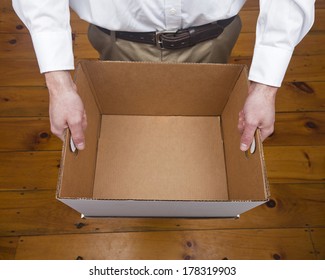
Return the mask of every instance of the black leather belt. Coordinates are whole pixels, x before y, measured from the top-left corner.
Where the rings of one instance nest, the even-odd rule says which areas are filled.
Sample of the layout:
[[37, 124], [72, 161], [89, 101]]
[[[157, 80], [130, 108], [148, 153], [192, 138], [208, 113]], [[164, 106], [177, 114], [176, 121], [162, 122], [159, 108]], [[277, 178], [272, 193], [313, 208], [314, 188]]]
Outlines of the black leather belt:
[[[174, 31], [141, 32], [134, 32], [116, 31], [115, 35], [117, 38], [134, 42], [155, 45], [163, 49], [179, 49], [183, 48], [190, 47], [198, 43], [218, 37], [223, 31], [225, 27], [231, 23], [235, 18], [235, 16], [228, 19], [222, 20], [207, 24], [199, 26], [192, 27], [185, 29], [181, 29]], [[113, 34], [111, 31], [101, 27], [97, 26], [99, 29], [109, 35]]]

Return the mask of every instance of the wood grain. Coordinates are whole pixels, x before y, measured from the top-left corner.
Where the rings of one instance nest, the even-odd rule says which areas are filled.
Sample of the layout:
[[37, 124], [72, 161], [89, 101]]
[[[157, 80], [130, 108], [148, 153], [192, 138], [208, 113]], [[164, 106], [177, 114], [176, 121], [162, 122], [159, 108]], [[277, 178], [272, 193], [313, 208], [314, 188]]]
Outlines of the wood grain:
[[4, 152], [0, 153], [0, 182], [1, 180], [0, 190], [19, 189], [29, 190], [30, 189], [52, 189], [56, 187], [59, 166], [61, 155], [61, 151], [50, 151], [46, 152]]
[[300, 81], [298, 82], [284, 82], [282, 86], [278, 91], [276, 99], [276, 112], [284, 112], [307, 111], [325, 111], [325, 82], [306, 82]]
[[40, 86], [45, 87], [45, 81], [43, 75], [40, 74], [40, 71], [36, 60], [30, 59], [32, 60], [26, 59], [17, 60], [5, 59], [0, 59], [0, 86]]
[[0, 237], [0, 260], [13, 260], [15, 259], [16, 249], [19, 241], [19, 237]]
[[0, 139], [0, 151], [28, 151], [51, 150], [61, 150], [62, 146], [61, 140], [51, 133], [50, 128], [50, 123], [48, 118], [0, 118], [0, 135], [3, 135]]
[[319, 146], [324, 146], [325, 142], [325, 113], [315, 112], [311, 112], [307, 113], [276, 113], [275, 129], [274, 133], [264, 142], [265, 146], [275, 145], [279, 146], [283, 145], [298, 146], [308, 145]]
[[48, 101], [49, 103], [48, 90], [44, 87], [0, 87], [0, 116], [3, 117], [42, 117], [47, 117], [49, 114]]
[[3, 58], [7, 58], [16, 59], [23, 58], [32, 59], [36, 60], [36, 56], [33, 47], [31, 38], [29, 34], [21, 34], [17, 33], [19, 34], [1, 34], [0, 39], [0, 59]]
[[55, 190], [48, 190], [28, 191], [24, 190], [10, 191], [0, 191], [0, 236], [41, 235], [70, 233], [79, 234], [105, 232], [133, 232], [166, 231], [210, 230], [223, 229], [235, 229], [288, 228], [325, 227], [325, 184], [272, 184], [270, 202], [253, 209], [241, 215], [239, 219], [204, 219], [152, 218], [114, 218], [92, 219], [81, 219], [80, 214], [55, 199]]
[[308, 232], [302, 229], [267, 229], [263, 230], [222, 230], [178, 232], [180, 231], [164, 232], [126, 233], [116, 234], [112, 233], [85, 235], [62, 235], [21, 237], [16, 254], [16, 259], [75, 259], [80, 258], [89, 260], [94, 259], [156, 259], [160, 260], [169, 259], [175, 260], [190, 259], [202, 260], [225, 259], [315, 259], [312, 245]]
[[267, 171], [270, 182], [275, 183], [309, 183], [313, 182], [317, 183], [321, 183], [325, 181], [325, 146], [266, 146], [264, 149]]
[[310, 229], [311, 237], [314, 247], [316, 256], [318, 260], [325, 260], [325, 228], [312, 228], [311, 231]]

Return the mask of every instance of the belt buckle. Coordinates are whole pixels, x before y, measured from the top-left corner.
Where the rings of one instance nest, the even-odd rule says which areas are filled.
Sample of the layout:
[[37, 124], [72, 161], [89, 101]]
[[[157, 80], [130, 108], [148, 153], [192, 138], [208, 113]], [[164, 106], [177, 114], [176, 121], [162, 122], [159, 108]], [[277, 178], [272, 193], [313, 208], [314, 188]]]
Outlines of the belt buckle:
[[160, 48], [160, 49], [164, 49], [162, 37], [162, 35], [167, 34], [173, 34], [177, 33], [178, 30], [173, 30], [175, 31], [157, 31], [155, 34], [156, 42], [156, 46]]

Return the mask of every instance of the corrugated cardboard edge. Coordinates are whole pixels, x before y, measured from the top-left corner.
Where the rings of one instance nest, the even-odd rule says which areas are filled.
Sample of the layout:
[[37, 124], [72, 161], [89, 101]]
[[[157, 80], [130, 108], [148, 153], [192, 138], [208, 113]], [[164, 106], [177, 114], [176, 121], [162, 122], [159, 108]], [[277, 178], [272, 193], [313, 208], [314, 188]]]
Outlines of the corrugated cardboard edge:
[[60, 200], [60, 193], [61, 189], [62, 181], [64, 170], [64, 157], [69, 146], [69, 143], [70, 133], [68, 129], [66, 129], [64, 133], [64, 140], [62, 144], [61, 157], [60, 162], [59, 173], [57, 182], [56, 193], [56, 199]]
[[[264, 186], [264, 194], [265, 200], [264, 198], [264, 203], [268, 201], [270, 196], [270, 190], [269, 183], [267, 175], [267, 171], [265, 161], [263, 146], [263, 144], [261, 140], [260, 131], [261, 130], [257, 129], [254, 138], [255, 136], [256, 144], [255, 151], [256, 153], [258, 149], [259, 151], [259, 156], [261, 164], [262, 171], [262, 175]], [[245, 76], [248, 77], [248, 67], [247, 65], [239, 64], [242, 68], [240, 72], [237, 77], [236, 82], [235, 81], [231, 90], [233, 91], [238, 81], [238, 80], [243, 73], [244, 72]], [[221, 126], [221, 130], [223, 139], [223, 144], [224, 142], [224, 138], [223, 123]], [[250, 83], [250, 82], [247, 78], [247, 89], [249, 89]], [[227, 164], [226, 166], [226, 171], [227, 177], [228, 179], [228, 175]], [[229, 94], [226, 105], [228, 103], [230, 96]], [[228, 65], [238, 65], [238, 64], [225, 64]], [[228, 191], [228, 196], [230, 195], [229, 192], [229, 188]], [[221, 119], [221, 124], [222, 122], [222, 117]], [[251, 201], [255, 201], [253, 200], [248, 200]], [[224, 149], [225, 151], [225, 147], [224, 145]], [[225, 156], [226, 158], [226, 154], [225, 152]]]
[[[267, 174], [267, 170], [265, 160], [263, 144], [261, 139], [260, 130], [261, 129], [257, 129], [256, 131], [255, 138], [255, 143], [257, 147], [258, 145], [258, 149], [255, 148], [255, 152], [259, 149], [260, 153], [261, 164], [263, 172], [262, 172], [264, 184], [264, 191], [266, 200], [265, 201], [266, 203], [269, 199], [270, 197], [270, 187]], [[247, 74], [248, 72], [248, 68], [246, 64], [244, 68], [246, 72]], [[247, 83], [248, 87], [250, 86], [250, 82], [247, 78]]]
[[[60, 195], [62, 183], [64, 172], [64, 165], [65, 155], [70, 151], [69, 147], [71, 134], [69, 129], [66, 129], [64, 132], [61, 154], [60, 165], [58, 174], [58, 178], [56, 188], [56, 199], [60, 201], [61, 201], [62, 197]], [[79, 61], [77, 65], [74, 73], [73, 80], [76, 81], [77, 75], [79, 71], [83, 71], [88, 81], [88, 83], [92, 91], [94, 90], [93, 85], [90, 80], [88, 74], [87, 76], [87, 71], [86, 67], [83, 62], [84, 61]], [[95, 96], [95, 101], [98, 107], [98, 101], [96, 97]], [[98, 61], [96, 60], [85, 60], [88, 61]], [[101, 126], [101, 122], [100, 120], [99, 127]], [[100, 135], [98, 135], [97, 138], [98, 140]], [[100, 134], [100, 128], [98, 131], [99, 131]], [[97, 148], [98, 150], [98, 146], [97, 144]], [[96, 155], [98, 154], [96, 151]], [[84, 197], [79, 197], [82, 198]]]
[[266, 200], [265, 202], [269, 200], [271, 194], [270, 193], [270, 187], [267, 174], [267, 170], [265, 160], [263, 145], [261, 138], [260, 131], [261, 130], [257, 129], [255, 138], [257, 138], [256, 141], [259, 148], [261, 161], [261, 164], [263, 171], [262, 173], [264, 182], [265, 184], [265, 188], [264, 188]]

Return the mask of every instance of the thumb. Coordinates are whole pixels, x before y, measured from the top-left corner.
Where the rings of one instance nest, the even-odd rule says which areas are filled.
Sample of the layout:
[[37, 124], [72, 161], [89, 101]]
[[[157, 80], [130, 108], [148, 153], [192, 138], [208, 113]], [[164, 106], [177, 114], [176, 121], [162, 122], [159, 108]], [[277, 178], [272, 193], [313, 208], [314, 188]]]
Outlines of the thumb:
[[83, 150], [85, 147], [85, 139], [83, 130], [81, 122], [77, 124], [73, 124], [69, 126], [71, 133], [72, 138], [78, 150]]
[[257, 126], [251, 125], [246, 125], [244, 129], [243, 133], [241, 137], [240, 146], [240, 150], [245, 151], [247, 151], [249, 148], [253, 140], [255, 132], [257, 128]]

